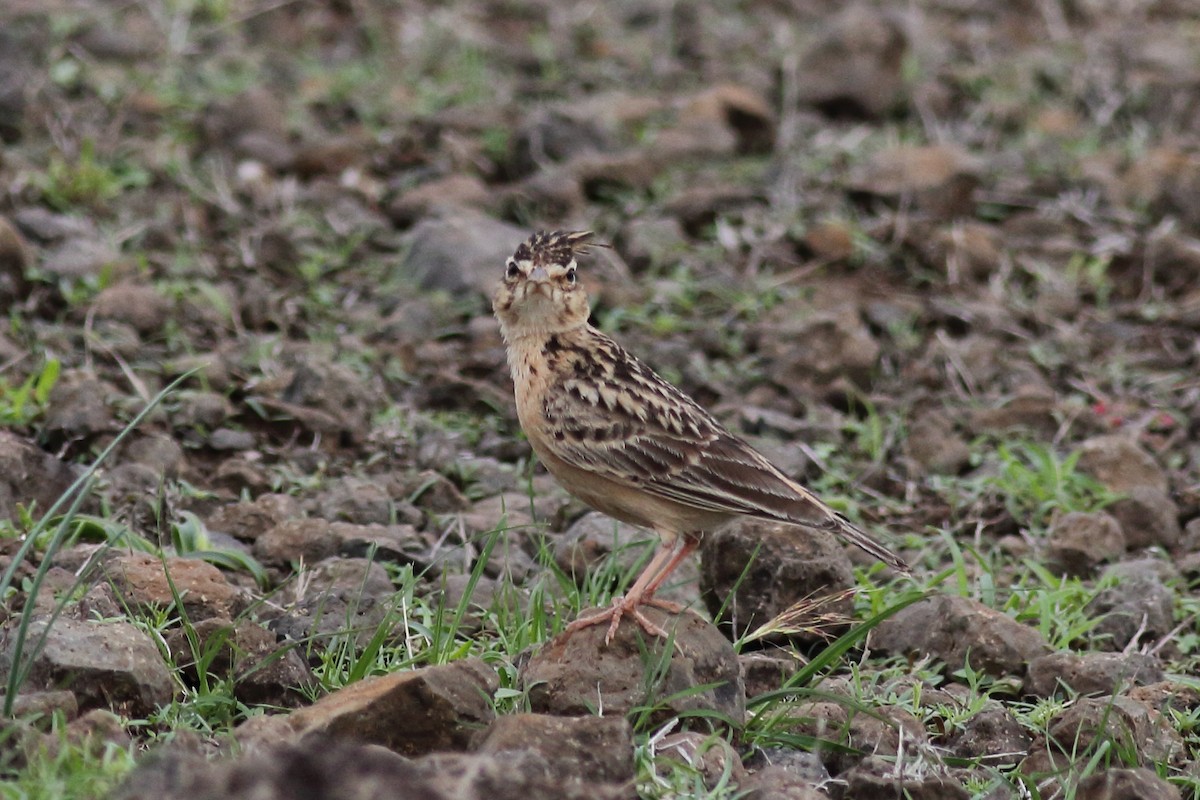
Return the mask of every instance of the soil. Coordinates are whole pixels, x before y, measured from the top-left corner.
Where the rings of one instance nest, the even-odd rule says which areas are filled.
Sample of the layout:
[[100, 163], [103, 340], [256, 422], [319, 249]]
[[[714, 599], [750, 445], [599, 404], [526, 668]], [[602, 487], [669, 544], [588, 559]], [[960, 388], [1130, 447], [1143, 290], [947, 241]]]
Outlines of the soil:
[[[46, 634], [15, 701], [14, 753], [0, 769], [18, 779], [38, 748], [99, 740], [133, 755], [121, 796], [232, 796], [248, 780], [262, 797], [287, 796], [297, 778], [280, 764], [310, 764], [312, 796], [387, 797], [389, 781], [411, 782], [413, 796], [814, 797], [1181, 797], [1200, 788], [1195, 690], [1200, 536], [1200, 34], [1193, 4], [1179, 0], [1019, 2], [768, 0], [738, 4], [373, 0], [343, 2], [7, 0], [0, 14], [0, 489], [0, 570], [6, 570], [0, 676], [20, 667], [22, 636]], [[603, 243], [580, 267], [599, 324], [793, 475], [904, 554], [916, 577], [897, 576], [836, 544], [754, 524], [713, 536], [665, 596], [689, 605], [678, 641], [648, 647], [630, 627], [606, 650], [599, 630], [563, 643], [564, 597], [596, 589], [583, 576], [631, 571], [650, 536], [592, 514], [543, 473], [520, 432], [489, 294], [515, 245], [540, 228], [592, 229]], [[61, 550], [20, 550], [26, 531], [112, 443]], [[240, 709], [201, 736], [166, 710], [208, 685], [200, 669], [225, 677]], [[338, 653], [372, 651], [377, 630], [406, 657], [356, 673], [345, 690], [327, 678]], [[909, 604], [825, 663], [827, 642], [895, 604]], [[452, 617], [462, 645], [419, 656], [412, 643]], [[609, 714], [630, 725], [544, 720]], [[126, 426], [168, 385], [172, 388], [131, 432]], [[638, 683], [654, 661], [661, 681]]]

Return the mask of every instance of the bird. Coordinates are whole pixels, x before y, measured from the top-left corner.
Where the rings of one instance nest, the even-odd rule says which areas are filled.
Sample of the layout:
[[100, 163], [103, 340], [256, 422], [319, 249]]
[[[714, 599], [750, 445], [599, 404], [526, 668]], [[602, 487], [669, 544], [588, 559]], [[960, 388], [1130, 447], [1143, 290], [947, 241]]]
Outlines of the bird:
[[666, 633], [639, 610], [644, 606], [657, 607], [678, 614], [684, 607], [654, 597], [669, 575], [699, 544], [704, 534], [742, 517], [786, 523], [833, 533], [901, 572], [911, 572], [905, 561], [784, 473], [692, 399], [591, 324], [589, 296], [578, 276], [578, 257], [595, 245], [593, 232], [556, 230], [534, 232], [506, 261], [503, 274], [491, 301], [506, 349], [519, 423], [538, 459], [563, 488], [590, 507], [620, 521], [653, 530], [662, 541], [633, 584], [606, 609], [574, 620], [563, 632], [568, 635], [587, 627], [609, 623], [604, 642], [609, 645], [623, 617], [630, 617], [649, 634], [666, 637]]

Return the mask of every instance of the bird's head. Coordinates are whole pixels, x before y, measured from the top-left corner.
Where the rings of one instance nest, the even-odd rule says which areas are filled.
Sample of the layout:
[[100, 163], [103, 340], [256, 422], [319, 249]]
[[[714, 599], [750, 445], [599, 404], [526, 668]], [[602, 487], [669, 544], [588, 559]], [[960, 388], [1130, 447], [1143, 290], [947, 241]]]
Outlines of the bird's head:
[[587, 295], [577, 277], [577, 256], [585, 251], [593, 232], [539, 231], [517, 247], [513, 255], [506, 260], [504, 276], [493, 297], [493, 308], [506, 339], [527, 335], [556, 333], [585, 325], [590, 313]]

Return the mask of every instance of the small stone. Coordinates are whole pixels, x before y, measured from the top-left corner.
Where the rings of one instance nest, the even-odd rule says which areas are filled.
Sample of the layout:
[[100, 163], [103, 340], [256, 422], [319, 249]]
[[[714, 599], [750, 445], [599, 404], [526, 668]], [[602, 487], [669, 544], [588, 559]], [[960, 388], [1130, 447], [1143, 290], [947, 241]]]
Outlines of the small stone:
[[852, 611], [852, 601], [848, 595], [836, 596], [854, 586], [853, 570], [845, 549], [831, 534], [775, 523], [746, 520], [726, 526], [706, 536], [701, 542], [701, 591], [710, 612], [714, 614], [724, 606], [726, 615], [721, 624], [731, 626], [731, 638], [740, 637], [770, 622], [804, 601], [828, 597], [835, 598], [807, 616], [787, 623], [775, 636], [813, 642], [847, 629]]
[[895, 798], [910, 798], [914, 800], [968, 800], [972, 795], [954, 777], [931, 770], [921, 770], [905, 771], [898, 775], [895, 766], [891, 761], [872, 756], [837, 777], [846, 783], [846, 797], [856, 800], [891, 800]]
[[639, 217], [627, 222], [616, 238], [615, 246], [632, 270], [641, 270], [670, 263], [679, 258], [687, 247], [686, 235], [680, 223], [673, 217]]
[[496, 719], [490, 700], [500, 684], [495, 672], [480, 659], [467, 659], [447, 664], [364, 679], [326, 696], [313, 705], [294, 712], [290, 718], [291, 727], [301, 739], [329, 736], [382, 745], [402, 755], [413, 756], [439, 751], [468, 749], [477, 730]]
[[964, 437], [957, 433], [953, 421], [943, 412], [930, 411], [917, 417], [912, 423], [905, 444], [907, 455], [917, 464], [913, 474], [920, 475], [929, 473], [955, 475], [960, 473], [969, 466], [972, 453]]
[[483, 207], [493, 196], [486, 184], [475, 175], [454, 174], [431, 180], [398, 195], [387, 205], [387, 213], [390, 219], [398, 225], [406, 227], [412, 225], [438, 207]]
[[1077, 464], [1079, 470], [1090, 475], [1114, 492], [1124, 493], [1138, 487], [1148, 487], [1157, 490], [1165, 496], [1170, 489], [1166, 474], [1153, 457], [1128, 437], [1116, 434], [1095, 437], [1084, 441], [1080, 446], [1080, 454]]
[[1084, 609], [1090, 616], [1101, 618], [1090, 634], [1102, 649], [1120, 651], [1126, 649], [1136, 638], [1138, 642], [1157, 642], [1173, 630], [1175, 624], [1173, 613], [1176, 593], [1164, 583], [1163, 574], [1170, 567], [1151, 558], [1112, 565], [1105, 570], [1104, 576], [1114, 575], [1118, 577], [1118, 585], [1101, 591]]
[[251, 502], [233, 503], [217, 507], [204, 523], [210, 530], [222, 532], [244, 541], [254, 541], [277, 524], [300, 515], [299, 503], [295, 497], [282, 494], [263, 494]]
[[1075, 794], [1075, 800], [1182, 800], [1180, 790], [1146, 767], [1132, 769], [1105, 769], [1090, 775], [1080, 781]]
[[1165, 676], [1157, 659], [1153, 656], [1137, 653], [1072, 652], [1061, 651], [1038, 657], [1030, 663], [1023, 688], [1025, 694], [1041, 698], [1047, 698], [1064, 694], [1081, 695], [1125, 693], [1133, 686], [1142, 686], [1164, 680]]
[[33, 509], [35, 514], [44, 513], [61, 497], [77, 477], [72, 467], [29, 441], [8, 430], [0, 430], [0, 519], [18, 520], [18, 505]]
[[1166, 494], [1151, 486], [1135, 486], [1127, 489], [1124, 495], [1106, 508], [1120, 524], [1127, 545], [1131, 550], [1157, 546], [1170, 550], [1178, 545], [1182, 537], [1182, 529], [1179, 521], [1180, 511], [1175, 502]]
[[978, 181], [976, 160], [954, 145], [909, 146], [903, 145], [877, 152], [851, 180], [851, 187], [858, 192], [899, 201], [909, 199], [919, 209], [942, 220], [969, 214], [974, 207], [973, 196]]
[[1138, 765], [1180, 763], [1186, 747], [1175, 727], [1167, 724], [1159, 713], [1130, 698], [1123, 696], [1098, 697], [1081, 697], [1050, 720], [1047, 728], [1048, 738], [1041, 746], [1049, 746], [1068, 756], [1087, 751], [1101, 740], [1110, 740], [1114, 746], [1137, 757]]
[[633, 782], [635, 775], [633, 731], [628, 721], [620, 716], [593, 716], [571, 717], [519, 713], [498, 717], [482, 735], [475, 749], [479, 753], [499, 756], [529, 751], [538, 753], [555, 766], [556, 774], [565, 782], [581, 782], [585, 784]]
[[832, 116], [883, 117], [907, 101], [902, 65], [909, 52], [910, 45], [902, 20], [864, 3], [857, 3], [846, 7], [813, 33], [811, 46], [801, 55], [795, 79], [800, 103], [814, 106]]
[[119, 283], [103, 289], [93, 300], [91, 310], [97, 319], [107, 319], [127, 323], [143, 335], [160, 331], [171, 313], [172, 303], [153, 287], [127, 283]]
[[[40, 621], [33, 622], [26, 631], [26, 642], [36, 642], [44, 637], [44, 645], [32, 663], [26, 682], [26, 687], [47, 689], [69, 686], [78, 700], [80, 709], [102, 708], [133, 717], [146, 717], [170, 701], [175, 689], [170, 673], [157, 648], [147, 635], [129, 623], [82, 621], [60, 616], [53, 625]], [[14, 632], [10, 630], [4, 638], [0, 655], [0, 675], [7, 676], [13, 665]]]
[[193, 627], [196, 643], [179, 627], [168, 632], [166, 642], [175, 663], [195, 680], [196, 659], [205, 657], [205, 668], [209, 676], [232, 681], [234, 697], [244, 703], [277, 707], [294, 707], [308, 703], [306, 692], [316, 687], [316, 680], [294, 644], [279, 641], [275, 634], [248, 620], [234, 622], [228, 619], [210, 618], [196, 623]]
[[307, 563], [315, 563], [338, 553], [342, 539], [333, 529], [333, 523], [320, 519], [289, 519], [276, 524], [254, 540], [253, 552], [255, 557], [266, 565], [285, 566], [302, 560]]
[[1116, 560], [1124, 554], [1126, 542], [1121, 525], [1116, 518], [1105, 512], [1071, 512], [1055, 520], [1049, 529], [1046, 558], [1047, 565], [1057, 572], [1083, 577], [1089, 576], [1103, 562]]
[[176, 591], [183, 603], [183, 610], [193, 622], [214, 617], [231, 618], [247, 604], [238, 590], [229, 583], [219, 569], [209, 563], [196, 559], [169, 557], [164, 564], [159, 558], [146, 554], [133, 553], [117, 555], [104, 562], [103, 570], [106, 580], [110, 582], [118, 598], [133, 607], [144, 610], [172, 606]]
[[520, 242], [528, 236], [525, 230], [477, 213], [459, 213], [444, 219], [426, 219], [417, 224], [408, 235], [408, 247], [399, 267], [400, 271], [425, 289], [438, 289], [457, 294], [470, 290], [487, 297], [500, 279], [504, 262]]
[[744, 794], [738, 795], [746, 800], [826, 800], [829, 796], [819, 788], [819, 782], [813, 782], [790, 771], [787, 767], [776, 765], [769, 765], [751, 774], [737, 786]]
[[765, 693], [778, 690], [799, 670], [802, 662], [795, 656], [789, 655], [787, 651], [752, 651], [739, 654], [739, 661], [747, 698], [754, 698]]
[[950, 674], [960, 670], [969, 658], [972, 668], [997, 677], [1023, 674], [1029, 661], [1048, 651], [1050, 647], [1039, 632], [973, 599], [955, 596], [937, 596], [922, 600], [902, 610], [876, 628], [870, 639], [871, 648], [887, 652], [931, 657], [945, 664]]
[[1014, 765], [1022, 759], [1030, 747], [1032, 740], [1030, 736], [1007, 708], [998, 705], [991, 708], [985, 708], [967, 718], [950, 738], [948, 745], [955, 756], [970, 760], [978, 759], [984, 764], [993, 767]]
[[876, 368], [882, 351], [880, 346], [868, 329], [856, 316], [844, 313], [810, 313], [769, 321], [769, 333], [764, 329], [761, 347], [762, 353], [770, 362], [776, 381], [782, 385], [795, 386], [824, 385], [839, 379], [849, 380], [859, 385], [865, 385]]
[[[715, 627], [691, 611], [675, 616], [654, 607], [642, 607], [642, 612], [651, 622], [672, 634], [673, 649], [670, 653], [665, 674], [651, 686], [645, 680], [645, 658], [662, 659], [667, 641], [645, 633], [636, 622], [624, 617], [612, 641], [604, 644], [608, 624], [589, 626], [568, 636], [560, 635], [545, 644], [520, 670], [519, 679], [535, 712], [572, 716], [592, 713], [602, 705], [606, 714], [625, 714], [652, 701], [661, 704], [652, 716], [652, 726], [673, 716], [701, 709], [716, 712], [737, 728], [744, 724], [745, 698], [737, 659], [730, 644]], [[580, 616], [601, 610], [585, 609]]]

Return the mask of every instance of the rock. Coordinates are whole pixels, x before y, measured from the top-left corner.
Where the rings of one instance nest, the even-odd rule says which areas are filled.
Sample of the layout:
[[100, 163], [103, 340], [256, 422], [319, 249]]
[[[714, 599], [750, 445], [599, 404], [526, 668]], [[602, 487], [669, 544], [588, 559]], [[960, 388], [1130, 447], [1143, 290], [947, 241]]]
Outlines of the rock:
[[364, 558], [336, 557], [319, 563], [313, 566], [306, 576], [308, 592], [313, 595], [331, 592], [349, 593], [366, 597], [383, 597], [396, 591], [385, 567], [377, 561]]
[[1186, 749], [1177, 729], [1165, 722], [1159, 713], [1130, 698], [1122, 696], [1096, 698], [1080, 697], [1048, 722], [1046, 742], [1036, 742], [1030, 752], [1046, 746], [1068, 756], [1089, 752], [1102, 741], [1108, 740], [1115, 747], [1137, 759], [1139, 765], [1180, 763]]
[[73, 692], [66, 690], [35, 691], [23, 691], [14, 698], [12, 714], [13, 719], [27, 719], [44, 731], [48, 731], [56, 714], [61, 716], [63, 720], [69, 722], [79, 716], [78, 702]]
[[1137, 653], [1116, 653], [1060, 651], [1035, 658], [1029, 665], [1023, 688], [1025, 694], [1041, 698], [1047, 698], [1063, 694], [1070, 696], [1081, 695], [1125, 693], [1133, 686], [1142, 686], [1164, 680], [1164, 674], [1158, 660], [1153, 656]]
[[398, 195], [387, 204], [387, 215], [398, 226], [409, 227], [438, 207], [481, 208], [494, 196], [486, 184], [475, 175], [453, 174], [423, 183]]
[[217, 567], [198, 559], [168, 557], [165, 564], [157, 557], [142, 553], [115, 555], [103, 563], [104, 577], [112, 586], [117, 598], [132, 608], [143, 611], [171, 606], [175, 602], [171, 584], [182, 600], [183, 611], [192, 623], [213, 617], [231, 618], [242, 611], [249, 602], [231, 585]]
[[1049, 651], [1049, 646], [1039, 632], [973, 599], [954, 596], [937, 596], [922, 600], [900, 611], [874, 630], [869, 641], [872, 648], [892, 653], [931, 657], [945, 664], [950, 674], [960, 669], [969, 659], [973, 668], [998, 677], [1024, 674], [1028, 661]]
[[226, 427], [220, 427], [211, 432], [204, 442], [209, 449], [220, 452], [236, 452], [254, 450], [258, 444], [254, 434], [249, 431], [234, 429]]
[[110, 245], [100, 239], [87, 236], [81, 236], [68, 239], [61, 244], [43, 253], [40, 268], [54, 278], [74, 280], [98, 276], [107, 269], [113, 269], [115, 264], [120, 261], [120, 254]]
[[662, 266], [674, 262], [685, 253], [688, 243], [682, 225], [674, 217], [644, 217], [640, 216], [628, 221], [615, 238], [615, 247], [631, 269], [638, 271], [645, 270], [653, 266]]
[[[416, 762], [418, 778], [428, 786], [427, 793], [417, 796], [437, 800], [585, 800], [629, 800], [634, 796], [630, 784], [603, 784], [562, 781], [556, 765], [534, 752], [519, 753], [489, 754], [435, 753]], [[420, 787], [419, 782], [400, 784]], [[386, 800], [395, 794], [387, 794], [378, 800]]]
[[343, 540], [333, 528], [333, 523], [320, 519], [289, 519], [276, 524], [254, 540], [253, 555], [265, 565], [286, 566], [302, 560], [306, 563], [315, 563], [338, 553]]
[[365, 437], [371, 418], [384, 404], [383, 394], [374, 379], [365, 379], [345, 364], [337, 363], [321, 353], [298, 349], [291, 355], [292, 366], [270, 380], [255, 385], [255, 393], [248, 401], [261, 407], [269, 417], [293, 422], [304, 430], [332, 436], [337, 440], [358, 440]]
[[170, 436], [159, 434], [151, 434], [132, 439], [125, 448], [123, 456], [132, 462], [149, 468], [167, 478], [177, 478], [186, 463], [183, 448]]
[[1028, 386], [1018, 389], [1015, 395], [994, 408], [983, 408], [972, 411], [970, 417], [972, 430], [1002, 433], [1014, 430], [1026, 430], [1037, 437], [1052, 438], [1060, 423], [1054, 413], [1059, 409], [1056, 396], [1042, 387]]
[[775, 381], [783, 386], [796, 387], [827, 384], [841, 377], [865, 387], [876, 367], [882, 350], [868, 329], [855, 315], [846, 313], [822, 313], [798, 315], [793, 313], [786, 317], [773, 319], [763, 325], [761, 352], [769, 361]]
[[1113, 502], [1107, 509], [1119, 522], [1129, 549], [1138, 549], [1157, 546], [1167, 549], [1174, 549], [1183, 537], [1179, 520], [1180, 512], [1175, 502], [1166, 494], [1151, 486], [1134, 486], [1127, 490], [1126, 495]]
[[[642, 609], [647, 618], [673, 635], [673, 650], [667, 651], [665, 640], [647, 635], [635, 622], [624, 618], [610, 645], [603, 644], [607, 625], [589, 626], [569, 636], [559, 635], [545, 644], [519, 671], [519, 679], [534, 712], [573, 716], [593, 713], [602, 705], [605, 714], [625, 714], [648, 703], [661, 703], [651, 718], [651, 726], [676, 715], [701, 709], [719, 714], [736, 728], [744, 723], [745, 699], [737, 659], [730, 644], [716, 628], [691, 611], [675, 616], [653, 607]], [[664, 665], [665, 672], [649, 686], [646, 680], [646, 659]], [[580, 612], [582, 616], [599, 609], [591, 609]], [[696, 688], [712, 684], [699, 692]]]
[[336, 553], [343, 556], [358, 558], [369, 558], [400, 563], [426, 563], [428, 559], [429, 545], [413, 525], [381, 525], [377, 524], [363, 525], [335, 521], [328, 529], [336, 541]]
[[120, 427], [108, 405], [108, 399], [120, 395], [111, 385], [81, 373], [68, 373], [64, 372], [50, 393], [42, 427], [43, 435], [53, 442], [69, 442], [88, 438], [96, 434], [115, 431]]
[[1165, 585], [1161, 574], [1167, 566], [1150, 558], [1113, 565], [1106, 569], [1103, 576], [1116, 575], [1119, 581], [1116, 586], [1101, 591], [1085, 608], [1085, 612], [1094, 617], [1102, 617], [1089, 634], [1105, 649], [1124, 650], [1133, 640], [1156, 642], [1174, 629], [1173, 611], [1175, 598], [1173, 590]]
[[974, 210], [973, 193], [979, 182], [976, 161], [955, 145], [940, 144], [924, 146], [903, 145], [883, 150], [871, 156], [867, 163], [852, 176], [849, 187], [856, 192], [901, 202], [910, 201], [917, 209], [942, 220], [969, 214]]
[[1089, 576], [1102, 562], [1118, 560], [1124, 553], [1126, 541], [1120, 523], [1110, 514], [1103, 512], [1070, 512], [1055, 520], [1049, 529], [1046, 556], [1047, 566], [1058, 573], [1082, 577]]
[[591, 117], [576, 113], [571, 108], [541, 108], [524, 115], [512, 138], [507, 167], [514, 176], [523, 177], [545, 169], [551, 165], [589, 154], [611, 151], [615, 143], [607, 131]]
[[837, 777], [846, 784], [846, 797], [856, 800], [890, 800], [900, 797], [910, 800], [968, 800], [972, 795], [955, 778], [929, 770], [917, 770], [897, 772], [895, 764], [873, 756]]
[[[855, 585], [850, 561], [843, 546], [830, 534], [777, 523], [745, 520], [727, 526], [706, 536], [701, 542], [701, 591], [710, 613], [716, 614], [725, 603], [726, 615], [719, 623], [731, 628], [732, 638], [737, 638], [768, 623], [803, 601], [835, 596]], [[846, 629], [853, 607], [849, 595], [843, 595], [822, 606], [807, 618], [790, 621], [780, 633], [800, 641], [813, 642]]]
[[[380, 486], [379, 482], [352, 476], [347, 476], [340, 480], [330, 481], [330, 486], [313, 500], [317, 507], [317, 515], [332, 522], [346, 522], [362, 525], [387, 525], [393, 522], [413, 522], [403, 518], [403, 503], [392, 499], [391, 494], [385, 486]], [[414, 511], [410, 505], [408, 511]]]
[[498, 717], [482, 735], [475, 749], [479, 753], [502, 757], [530, 751], [537, 753], [554, 766], [555, 773], [564, 784], [577, 782], [585, 785], [633, 783], [635, 776], [633, 731], [628, 721], [620, 716], [593, 716], [571, 717], [518, 713]]
[[770, 765], [751, 774], [737, 786], [743, 794], [738, 795], [746, 800], [826, 800], [829, 796], [819, 788], [819, 782], [812, 782], [782, 766]]
[[[60, 616], [52, 626], [43, 621], [34, 621], [27, 630], [23, 658], [30, 658], [30, 645], [45, 636], [44, 645], [31, 664], [26, 683], [27, 688], [69, 688], [77, 698], [81, 709], [103, 708], [132, 717], [146, 717], [170, 701], [175, 689], [170, 673], [157, 648], [146, 634], [129, 623], [81, 621]], [[7, 677], [13, 665], [16, 631], [5, 631], [0, 658], [0, 675]]]
[[1124, 493], [1138, 487], [1149, 487], [1166, 496], [1170, 489], [1166, 474], [1153, 457], [1127, 436], [1113, 434], [1090, 438], [1080, 445], [1080, 454], [1077, 464], [1079, 470], [1090, 475], [1114, 492]]
[[901, 20], [865, 3], [848, 6], [813, 33], [812, 43], [801, 56], [796, 74], [788, 77], [796, 83], [797, 98], [800, 103], [814, 106], [829, 115], [877, 118], [885, 116], [907, 101], [907, 91], [904, 84], [902, 65], [909, 51], [908, 38]]
[[992, 707], [983, 709], [967, 718], [958, 729], [954, 731], [947, 744], [953, 754], [957, 757], [969, 760], [977, 760], [991, 767], [1011, 766], [1020, 761], [1028, 751], [1033, 740], [1009, 710], [998, 704]]
[[194, 682], [199, 680], [196, 670], [198, 661], [203, 659], [209, 678], [231, 681], [235, 698], [247, 704], [287, 708], [307, 704], [307, 693], [316, 687], [317, 682], [308, 666], [300, 656], [295, 643], [280, 642], [274, 633], [248, 620], [234, 622], [228, 619], [210, 618], [196, 623], [193, 629], [198, 642], [194, 645], [181, 627], [172, 629], [165, 639], [174, 661]]
[[347, 560], [336, 558], [317, 564], [313, 571], [314, 580], [296, 601], [268, 623], [268, 628], [282, 638], [311, 643], [315, 647], [322, 647], [351, 633], [360, 647], [366, 647], [385, 625], [384, 635], [392, 636], [400, 623], [395, 617], [394, 589], [388, 580], [385, 585], [370, 573], [357, 582], [353, 579], [362, 572], [348, 566], [338, 567]]
[[748, 207], [760, 204], [762, 200], [760, 193], [737, 184], [698, 186], [683, 190], [675, 194], [665, 206], [664, 211], [668, 214], [679, 219], [681, 225], [685, 231], [693, 235], [701, 235], [704, 229], [712, 224], [720, 217], [739, 212]]
[[930, 411], [917, 417], [911, 424], [905, 446], [907, 455], [917, 465], [912, 474], [920, 476], [929, 473], [955, 475], [960, 474], [969, 466], [972, 453], [965, 439], [955, 431], [954, 422], [942, 411]]
[[39, 516], [50, 508], [66, 491], [75, 479], [75, 472], [71, 466], [39, 448], [31, 442], [7, 430], [0, 430], [0, 519], [18, 520], [18, 505], [33, 509], [34, 516]]
[[475, 731], [496, 719], [490, 700], [500, 684], [495, 672], [480, 659], [467, 659], [447, 664], [364, 679], [326, 696], [313, 705], [293, 712], [289, 719], [292, 729], [302, 740], [332, 736], [366, 743], [379, 744], [403, 755], [412, 756], [439, 751], [468, 749]]
[[1159, 683], [1135, 687], [1127, 691], [1128, 696], [1161, 713], [1168, 714], [1172, 712], [1189, 713], [1200, 707], [1200, 689], [1171, 680], [1166, 680]]
[[[726, 133], [731, 143], [728, 149], [741, 154], [770, 153], [775, 143], [777, 123], [774, 112], [766, 99], [756, 91], [748, 87], [734, 84], [720, 84], [704, 90], [689, 99], [679, 115], [679, 125], [684, 128], [711, 127]], [[720, 153], [725, 148], [717, 148]]]
[[244, 541], [255, 541], [276, 525], [300, 515], [300, 504], [294, 496], [280, 494], [263, 494], [250, 502], [232, 503], [218, 507], [205, 522], [207, 529], [224, 533]]
[[505, 261], [528, 235], [527, 231], [476, 213], [457, 213], [450, 217], [423, 220], [414, 227], [407, 237], [408, 245], [399, 267], [400, 272], [427, 290], [441, 290], [456, 294], [470, 290], [489, 298], [496, 284], [501, 280]]
[[142, 335], [160, 332], [172, 311], [172, 302], [153, 287], [128, 283], [118, 283], [104, 289], [92, 300], [91, 313], [98, 319], [112, 320], [129, 324]]
[[738, 753], [727, 740], [719, 736], [692, 731], [683, 731], [665, 736], [655, 744], [658, 765], [675, 762], [699, 774], [707, 788], [713, 789], [724, 782], [738, 787], [746, 777], [746, 771]]
[[1146, 767], [1132, 769], [1103, 769], [1080, 780], [1075, 795], [1075, 800], [1182, 800], [1180, 790]]
[[763, 651], [741, 652], [738, 657], [746, 695], [749, 700], [768, 692], [779, 690], [799, 669], [802, 662], [796, 657], [788, 654], [789, 650]]
[[[273, 800], [300, 798], [307, 800], [382, 800], [399, 797], [427, 800], [448, 800], [448, 796], [434, 792], [410, 760], [380, 747], [337, 740], [264, 747], [236, 759], [211, 762], [202, 754], [162, 748], [141, 760], [110, 796], [112, 800], [148, 800], [189, 797], [199, 800], [240, 797]], [[396, 787], [406, 787], [399, 796]]]
[[[832, 777], [817, 753], [786, 747], [766, 747], [757, 749], [750, 754], [745, 761], [745, 765], [751, 772], [749, 780], [753, 783], [767, 783], [754, 780], [755, 776], [764, 772], [773, 771], [784, 780], [780, 781], [783, 788], [806, 786], [818, 787], [827, 785]], [[774, 796], [767, 793], [766, 797]]]

